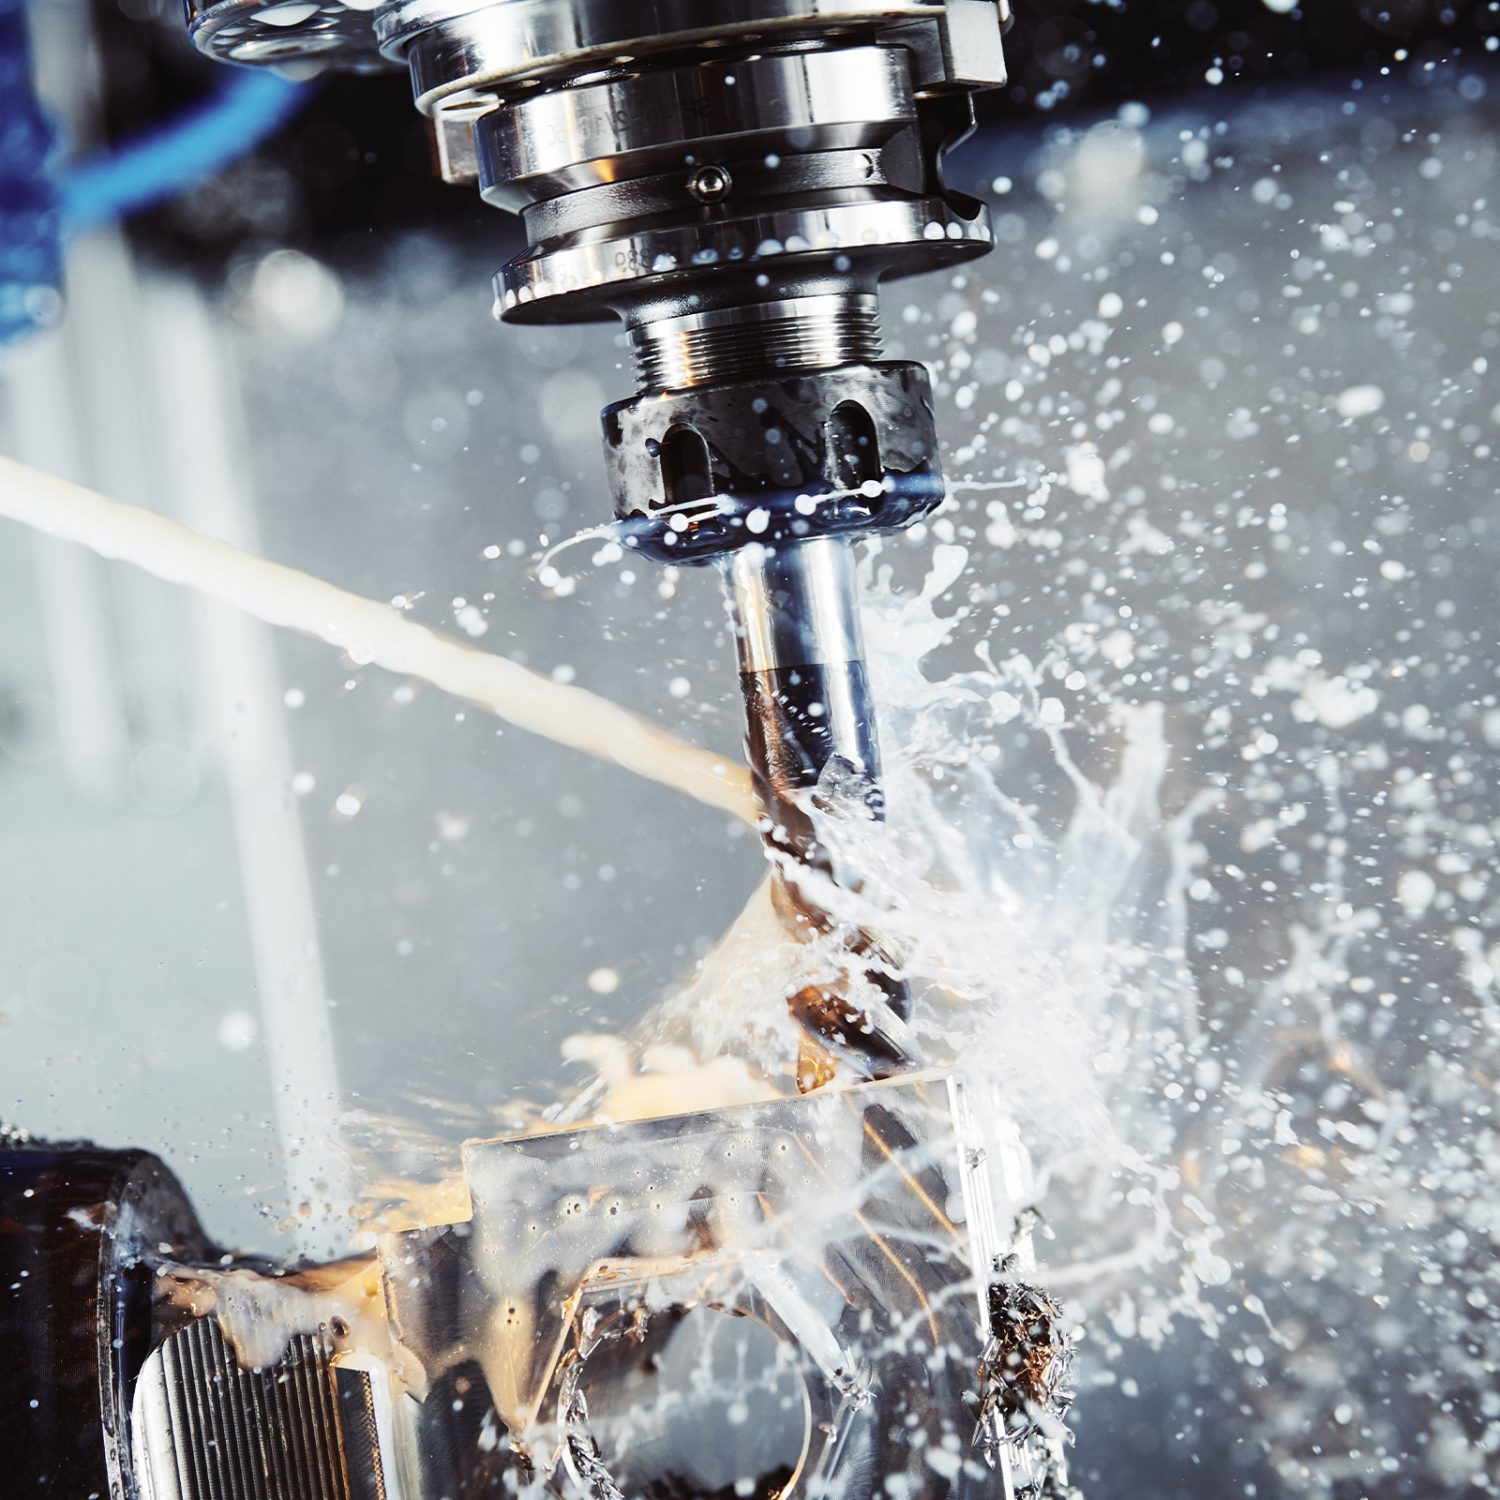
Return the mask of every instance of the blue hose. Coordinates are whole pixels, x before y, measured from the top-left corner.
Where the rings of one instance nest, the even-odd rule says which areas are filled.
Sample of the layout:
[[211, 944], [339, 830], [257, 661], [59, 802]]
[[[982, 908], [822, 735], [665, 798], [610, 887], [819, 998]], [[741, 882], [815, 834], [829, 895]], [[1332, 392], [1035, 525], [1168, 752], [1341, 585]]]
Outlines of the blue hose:
[[272, 135], [302, 105], [308, 90], [267, 72], [234, 70], [206, 101], [117, 149], [100, 152], [62, 170], [58, 186], [60, 203], [68, 230], [75, 233], [118, 220], [179, 195], [220, 172]]
[[62, 248], [65, 236], [117, 221], [177, 196], [225, 169], [275, 132], [308, 96], [308, 89], [259, 70], [230, 70], [208, 99], [118, 148], [102, 151], [73, 164], [56, 162], [57, 135], [41, 107], [32, 80], [25, 0], [0, 0], [0, 347], [56, 319], [61, 310]]
[[56, 318], [60, 305], [57, 289], [61, 272], [61, 222], [47, 168], [55, 137], [36, 99], [32, 85], [26, 20], [22, 0], [0, 0], [0, 346]]

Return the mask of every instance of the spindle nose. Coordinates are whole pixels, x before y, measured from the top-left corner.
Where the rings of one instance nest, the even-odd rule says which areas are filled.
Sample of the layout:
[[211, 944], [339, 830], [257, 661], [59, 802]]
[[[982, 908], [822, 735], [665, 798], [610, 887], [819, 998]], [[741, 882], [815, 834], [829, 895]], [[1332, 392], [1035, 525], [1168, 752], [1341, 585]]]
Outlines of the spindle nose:
[[622, 320], [636, 359], [637, 393], [604, 411], [607, 477], [622, 537], [634, 550], [670, 564], [718, 563], [725, 572], [740, 655], [748, 751], [788, 920], [805, 933], [841, 934], [854, 960], [868, 959], [863, 1004], [842, 993], [792, 1002], [810, 1029], [871, 1076], [911, 1060], [902, 1032], [907, 998], [887, 943], [823, 909], [845, 904], [827, 884], [860, 894], [860, 872], [841, 870], [817, 833], [811, 798], [833, 799], [840, 815], [883, 817], [878, 738], [860, 634], [852, 539], [911, 525], [944, 498], [929, 376], [919, 363], [882, 358], [878, 287], [886, 279], [959, 265], [987, 253], [994, 239], [986, 208], [945, 181], [944, 155], [973, 128], [973, 94], [1005, 83], [1003, 0], [319, 0], [319, 4], [268, 6], [261, 0], [186, 0], [190, 31], [201, 50], [233, 61], [408, 68], [417, 106], [432, 122], [443, 177], [476, 185], [484, 201], [519, 214], [528, 246], [496, 275], [496, 314], [524, 324]]

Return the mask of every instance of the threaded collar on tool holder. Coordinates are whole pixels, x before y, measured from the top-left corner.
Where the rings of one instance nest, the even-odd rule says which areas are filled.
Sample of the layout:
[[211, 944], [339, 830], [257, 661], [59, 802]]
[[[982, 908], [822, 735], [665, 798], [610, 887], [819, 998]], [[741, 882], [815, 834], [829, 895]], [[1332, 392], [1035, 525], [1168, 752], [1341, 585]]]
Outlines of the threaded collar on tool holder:
[[773, 545], [816, 537], [890, 531], [910, 525], [940, 504], [944, 493], [929, 378], [924, 366], [903, 362], [881, 362], [718, 382], [682, 391], [649, 392], [605, 410], [606, 469], [627, 544], [661, 561], [703, 562], [753, 542]]

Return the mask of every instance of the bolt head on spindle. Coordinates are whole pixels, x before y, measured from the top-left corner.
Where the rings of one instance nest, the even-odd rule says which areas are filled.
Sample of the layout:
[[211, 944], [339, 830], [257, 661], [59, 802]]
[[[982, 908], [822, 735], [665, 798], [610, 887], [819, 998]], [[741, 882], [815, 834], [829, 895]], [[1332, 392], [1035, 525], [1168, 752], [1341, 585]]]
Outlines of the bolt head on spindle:
[[696, 168], [689, 177], [687, 186], [689, 194], [699, 203], [708, 206], [720, 202], [729, 196], [733, 183], [732, 175], [728, 169], [720, 165], [708, 164]]

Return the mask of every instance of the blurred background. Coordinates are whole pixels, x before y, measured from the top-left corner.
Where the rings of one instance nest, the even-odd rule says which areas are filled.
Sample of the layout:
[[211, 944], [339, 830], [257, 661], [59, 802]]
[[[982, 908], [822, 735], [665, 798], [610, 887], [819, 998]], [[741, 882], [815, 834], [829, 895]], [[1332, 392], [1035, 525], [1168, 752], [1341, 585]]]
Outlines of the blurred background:
[[[1500, 444], [1500, 5], [1433, 3], [1105, 5], [1031, 0], [1008, 38], [1013, 77], [957, 160], [959, 185], [991, 201], [1001, 247], [973, 269], [888, 290], [888, 350], [933, 365], [951, 474], [1031, 486], [967, 494], [954, 511], [976, 544], [966, 588], [1006, 643], [1056, 672], [1083, 758], [1117, 703], [1161, 703], [1174, 753], [1163, 800], [1177, 812], [1211, 788], [1188, 962], [1210, 1018], [1241, 1014], [1269, 976], [1322, 1057], [1354, 1034], [1376, 1082], [1345, 1068], [1365, 1095], [1457, 1103], [1403, 1177], [1374, 1146], [1365, 1186], [1317, 1189], [1360, 1205], [1378, 1175], [1421, 1248], [1334, 1287], [1315, 1268], [1344, 1242], [1322, 1239], [1287, 1251], [1308, 1273], [1281, 1329], [1369, 1328], [1357, 1382], [1325, 1341], [1282, 1367], [1183, 1329], [1158, 1349], [1103, 1328], [1081, 1412], [1080, 1478], [1094, 1495], [1494, 1494], [1496, 1212], [1483, 1192], [1496, 1047], [1495, 799], [1500, 730], [1495, 447]], [[305, 1202], [354, 1192], [338, 1135], [352, 1115], [412, 1169], [568, 1082], [567, 1035], [626, 1027], [723, 931], [759, 877], [760, 848], [717, 814], [164, 584], [0, 521], [0, 1118], [38, 1133], [151, 1147], [172, 1163], [221, 1242], [279, 1254], [326, 1248]], [[733, 751], [741, 734], [730, 647], [712, 577], [565, 556], [560, 587], [535, 576], [541, 548], [605, 519], [596, 412], [632, 389], [613, 329], [504, 330], [491, 322], [489, 276], [520, 244], [508, 219], [436, 180], [404, 77], [237, 83], [192, 54], [170, 0], [0, 1], [0, 27], [28, 28], [38, 109], [24, 108], [13, 70], [0, 123], [0, 450], [404, 609], [414, 618], [634, 706], [695, 741]], [[143, 161], [131, 145], [197, 109], [197, 145]], [[1466, 1325], [1440, 1324], [1420, 1291], [1462, 1274]], [[1301, 1092], [1323, 1120], [1345, 1109], [1315, 1068]], [[933, 542], [924, 532], [892, 552], [919, 579]], [[1432, 1178], [1451, 1147], [1470, 1181]], [[1286, 1109], [1301, 1097], [1293, 1047]]]

